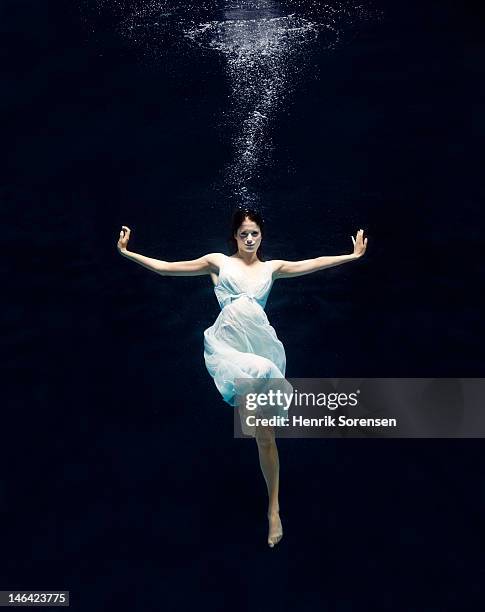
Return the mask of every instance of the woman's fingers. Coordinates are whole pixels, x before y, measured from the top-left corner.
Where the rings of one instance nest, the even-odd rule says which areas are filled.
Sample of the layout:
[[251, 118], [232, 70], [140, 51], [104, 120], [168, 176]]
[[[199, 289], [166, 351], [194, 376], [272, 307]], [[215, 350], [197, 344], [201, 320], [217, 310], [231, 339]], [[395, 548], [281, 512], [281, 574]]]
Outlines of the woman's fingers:
[[129, 240], [131, 229], [127, 226], [123, 225], [119, 235], [118, 244], [118, 246], [122, 247], [126, 247], [127, 244]]
[[355, 239], [352, 235], [351, 237], [353, 242], [354, 247], [354, 251], [359, 253], [362, 254], [365, 252], [367, 245], [367, 238], [368, 237], [364, 238], [364, 231], [363, 229], [359, 229], [356, 234]]

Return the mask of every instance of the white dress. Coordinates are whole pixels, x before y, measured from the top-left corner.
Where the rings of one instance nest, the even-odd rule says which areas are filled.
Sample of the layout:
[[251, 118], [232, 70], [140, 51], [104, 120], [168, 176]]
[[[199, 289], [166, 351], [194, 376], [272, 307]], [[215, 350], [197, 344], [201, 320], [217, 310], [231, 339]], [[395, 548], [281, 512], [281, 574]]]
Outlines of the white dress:
[[264, 262], [257, 278], [248, 278], [232, 258], [224, 255], [220, 269], [218, 282], [214, 289], [221, 311], [214, 324], [204, 331], [204, 357], [207, 368], [224, 400], [231, 406], [235, 406], [235, 396], [238, 392], [236, 379], [285, 379], [286, 359], [284, 347], [269, 322], [264, 308], [273, 283], [271, 262]]

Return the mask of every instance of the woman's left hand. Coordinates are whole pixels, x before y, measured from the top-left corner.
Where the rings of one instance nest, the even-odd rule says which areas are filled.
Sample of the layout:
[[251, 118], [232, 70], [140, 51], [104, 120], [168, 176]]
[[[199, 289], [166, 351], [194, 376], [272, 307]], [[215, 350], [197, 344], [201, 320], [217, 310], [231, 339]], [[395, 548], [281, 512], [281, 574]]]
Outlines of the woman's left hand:
[[357, 233], [355, 239], [352, 235], [352, 239], [354, 247], [353, 255], [357, 257], [361, 257], [365, 253], [367, 245], [367, 240], [368, 242], [367, 236], [364, 240], [364, 233], [361, 228]]

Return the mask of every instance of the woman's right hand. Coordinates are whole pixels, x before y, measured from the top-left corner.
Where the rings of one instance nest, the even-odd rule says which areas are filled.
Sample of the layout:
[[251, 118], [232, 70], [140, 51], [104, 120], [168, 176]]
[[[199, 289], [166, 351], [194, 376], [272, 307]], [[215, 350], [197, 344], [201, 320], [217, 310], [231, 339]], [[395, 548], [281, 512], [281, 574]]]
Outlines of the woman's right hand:
[[122, 226], [122, 230], [120, 232], [119, 239], [117, 245], [118, 250], [121, 254], [122, 253], [126, 251], [131, 232], [130, 228], [126, 226]]

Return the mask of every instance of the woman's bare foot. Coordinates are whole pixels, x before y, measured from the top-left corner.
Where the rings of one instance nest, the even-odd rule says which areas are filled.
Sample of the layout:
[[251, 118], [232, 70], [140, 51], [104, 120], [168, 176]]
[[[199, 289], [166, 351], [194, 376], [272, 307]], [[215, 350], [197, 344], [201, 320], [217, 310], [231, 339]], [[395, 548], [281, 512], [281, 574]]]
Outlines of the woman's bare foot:
[[283, 536], [283, 532], [282, 525], [278, 511], [274, 511], [268, 514], [269, 525], [268, 540], [268, 545], [273, 548], [275, 544], [279, 543]]

